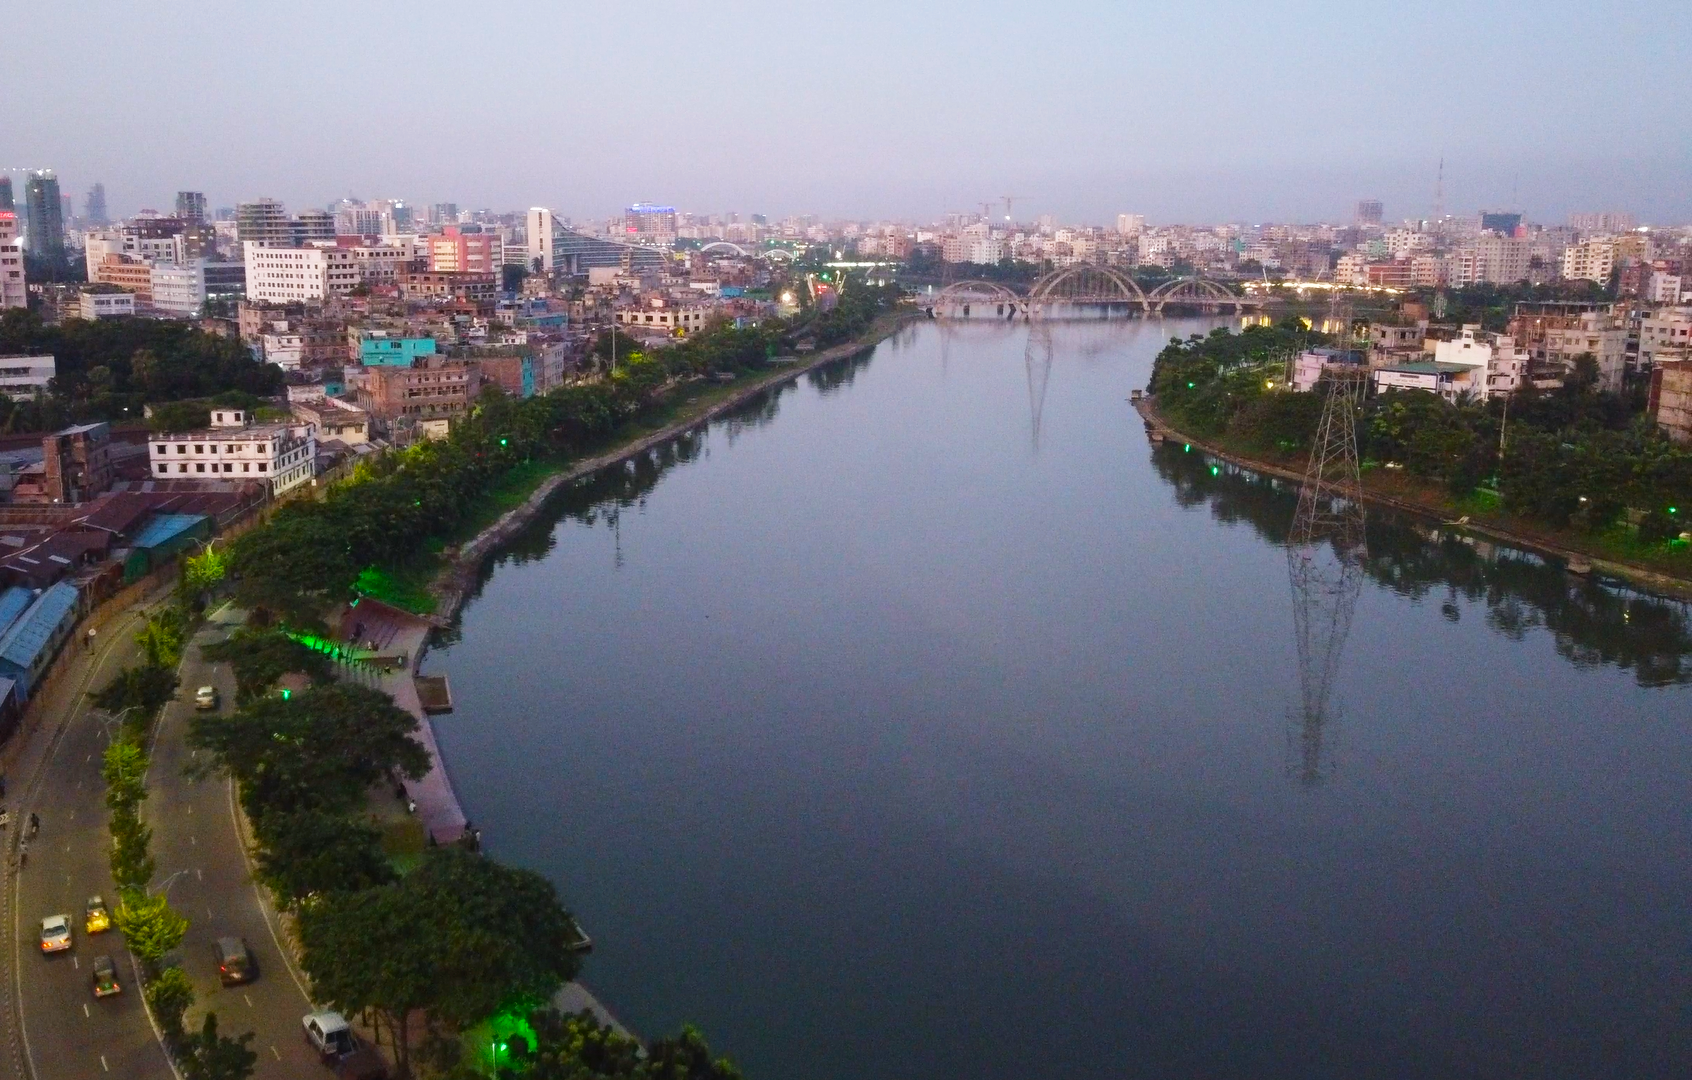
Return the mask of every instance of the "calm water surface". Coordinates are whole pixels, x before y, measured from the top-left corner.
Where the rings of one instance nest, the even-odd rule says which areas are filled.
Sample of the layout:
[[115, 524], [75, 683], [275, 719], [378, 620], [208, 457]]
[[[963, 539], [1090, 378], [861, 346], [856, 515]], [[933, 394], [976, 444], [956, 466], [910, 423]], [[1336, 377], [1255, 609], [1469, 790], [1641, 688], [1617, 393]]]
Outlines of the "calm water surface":
[[632, 1028], [652, 1035], [695, 1021], [756, 1080], [827, 1078], [1684, 1076], [1692, 1055], [1692, 650], [1687, 608], [1567, 576], [1520, 553], [1471, 547], [1377, 518], [1369, 561], [1323, 710], [1307, 716], [1297, 647], [1294, 603], [1331, 625], [1333, 604], [1294, 594], [1283, 547], [1293, 495], [1173, 447], [1153, 449], [1126, 401], [1166, 337], [1212, 323], [1073, 324], [1032, 340], [1026, 327], [923, 325], [571, 494], [499, 562], [430, 669], [450, 673], [459, 710], [437, 726], [459, 793], [496, 855], [550, 875], [598, 943], [584, 977]]

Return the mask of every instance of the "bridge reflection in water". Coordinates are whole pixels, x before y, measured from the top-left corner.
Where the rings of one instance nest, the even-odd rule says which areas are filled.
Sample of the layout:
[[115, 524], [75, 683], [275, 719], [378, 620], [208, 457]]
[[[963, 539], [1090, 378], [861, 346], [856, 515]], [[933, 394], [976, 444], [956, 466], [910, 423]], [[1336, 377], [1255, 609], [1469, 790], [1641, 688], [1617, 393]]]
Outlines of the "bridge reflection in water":
[[1223, 283], [1199, 276], [1181, 276], [1145, 292], [1127, 272], [1109, 267], [1079, 264], [1054, 270], [1035, 281], [1025, 295], [1004, 284], [978, 280], [959, 281], [918, 302], [933, 318], [945, 320], [975, 319], [1034, 320], [1108, 317], [1112, 314], [1161, 316], [1167, 307], [1216, 313], [1226, 311], [1242, 315], [1262, 309], [1265, 299], [1236, 292]]

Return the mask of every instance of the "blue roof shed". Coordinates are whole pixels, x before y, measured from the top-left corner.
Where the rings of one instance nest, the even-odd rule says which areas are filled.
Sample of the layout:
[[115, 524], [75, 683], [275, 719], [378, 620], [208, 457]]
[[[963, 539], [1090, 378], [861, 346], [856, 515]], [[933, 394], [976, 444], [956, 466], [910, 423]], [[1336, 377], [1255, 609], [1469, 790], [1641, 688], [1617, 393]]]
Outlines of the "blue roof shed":
[[20, 699], [26, 699], [76, 623], [79, 612], [80, 593], [72, 583], [61, 581], [43, 592], [0, 638], [0, 673], [17, 679]]
[[10, 628], [35, 599], [35, 593], [30, 589], [20, 586], [13, 586], [0, 593], [0, 635]]

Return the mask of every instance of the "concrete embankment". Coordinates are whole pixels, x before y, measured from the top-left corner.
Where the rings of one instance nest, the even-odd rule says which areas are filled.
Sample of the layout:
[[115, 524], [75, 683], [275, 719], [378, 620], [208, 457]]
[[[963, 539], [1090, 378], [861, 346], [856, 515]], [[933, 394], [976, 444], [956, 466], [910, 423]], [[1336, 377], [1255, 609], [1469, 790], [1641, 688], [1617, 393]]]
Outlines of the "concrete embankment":
[[[1633, 565], [1614, 561], [1540, 538], [1471, 520], [1462, 523], [1461, 531], [1527, 551], [1564, 564], [1581, 572], [1592, 572], [1626, 581], [1644, 591], [1678, 599], [1692, 599], [1692, 581]], [[1280, 465], [1251, 458], [1182, 432], [1168, 423], [1158, 412], [1153, 397], [1147, 396], [1133, 403], [1153, 437], [1192, 445], [1207, 454], [1262, 474], [1302, 484], [1304, 473]], [[1365, 500], [1421, 519], [1447, 524], [1448, 516], [1439, 509], [1366, 488], [1362, 491]]]

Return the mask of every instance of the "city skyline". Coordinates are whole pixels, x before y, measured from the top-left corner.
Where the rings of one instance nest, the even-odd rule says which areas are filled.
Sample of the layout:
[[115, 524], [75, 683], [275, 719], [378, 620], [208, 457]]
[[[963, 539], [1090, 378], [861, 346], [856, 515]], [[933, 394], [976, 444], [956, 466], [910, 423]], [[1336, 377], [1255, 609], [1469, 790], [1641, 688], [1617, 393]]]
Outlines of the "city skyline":
[[[1133, 11], [1081, 6], [1055, 20], [1009, 5], [917, 11], [873, 5], [846, 12], [751, 6], [706, 21], [685, 7], [647, 4], [639, 17], [503, 4], [465, 20], [433, 5], [349, 10], [306, 3], [257, 17], [190, 5], [148, 15], [102, 6], [19, 27], [14, 50], [23, 83], [44, 85], [61, 48], [172, 49], [172, 67], [125, 90], [126, 110], [102, 108], [98, 82], [65, 83], [18, 119], [5, 164], [55, 168], [69, 192], [105, 182], [113, 216], [170, 207], [177, 189], [205, 190], [213, 207], [270, 195], [294, 207], [320, 206], [348, 193], [505, 210], [545, 204], [572, 218], [600, 218], [637, 199], [656, 199], [698, 212], [812, 213], [825, 218], [934, 220], [1014, 192], [1018, 215], [1104, 225], [1125, 210], [1158, 222], [1345, 220], [1357, 198], [1381, 198], [1387, 221], [1429, 216], [1441, 159], [1447, 212], [1510, 207], [1547, 223], [1587, 209], [1625, 209], [1652, 225], [1692, 221], [1692, 196], [1683, 182], [1692, 90], [1657, 73], [1683, 69], [1692, 49], [1692, 16], [1676, 9], [1646, 20], [1619, 5], [1444, 5], [1412, 14], [1305, 6], [1269, 22], [1243, 5]], [[333, 40], [370, 42], [351, 55], [282, 53], [231, 47], [267, 33], [305, 41], [313, 27], [334, 29]], [[1569, 50], [1598, 39], [1638, 61], [1586, 76]], [[399, 57], [400, 73], [387, 80], [373, 60]], [[151, 138], [138, 144], [130, 123], [146, 115]]]

